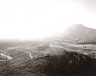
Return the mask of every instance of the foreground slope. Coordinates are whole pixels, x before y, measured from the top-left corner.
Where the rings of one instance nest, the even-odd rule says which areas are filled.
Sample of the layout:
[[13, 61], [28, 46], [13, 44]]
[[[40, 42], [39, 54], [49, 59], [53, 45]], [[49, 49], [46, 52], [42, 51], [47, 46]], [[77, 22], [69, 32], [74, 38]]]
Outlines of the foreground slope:
[[59, 48], [55, 48], [53, 49], [58, 51], [54, 53], [52, 50], [46, 50], [51, 52], [49, 53], [43, 53], [42, 55], [35, 57], [32, 59], [20, 64], [22, 66], [17, 67], [13, 66], [14, 67], [7, 67], [7, 71], [6, 69], [2, 70], [2, 72], [0, 72], [0, 75], [4, 76], [8, 75], [6, 76], [96, 76], [96, 60], [89, 57], [85, 55], [70, 51], [71, 50], [66, 50]]
[[95, 76], [96, 74], [96, 61], [93, 59], [89, 57], [82, 54], [81, 54], [74, 52], [69, 52], [65, 50], [62, 50], [62, 54], [60, 51], [60, 54], [51, 54], [51, 55], [49, 54], [45, 56], [44, 56], [34, 59], [33, 60], [28, 62], [26, 66], [31, 73], [35, 73], [39, 74], [37, 73], [44, 74], [46, 76]]

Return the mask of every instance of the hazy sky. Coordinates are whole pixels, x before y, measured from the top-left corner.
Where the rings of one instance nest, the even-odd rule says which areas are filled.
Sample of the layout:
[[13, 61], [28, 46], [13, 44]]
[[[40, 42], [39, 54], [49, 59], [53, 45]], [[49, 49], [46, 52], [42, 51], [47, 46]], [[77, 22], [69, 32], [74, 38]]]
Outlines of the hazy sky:
[[49, 36], [57, 32], [62, 31], [68, 27], [73, 24], [84, 24], [84, 25], [89, 27], [96, 28], [96, 0], [0, 0], [0, 39], [5, 38], [3, 39], [15, 38], [20, 39], [37, 38]]

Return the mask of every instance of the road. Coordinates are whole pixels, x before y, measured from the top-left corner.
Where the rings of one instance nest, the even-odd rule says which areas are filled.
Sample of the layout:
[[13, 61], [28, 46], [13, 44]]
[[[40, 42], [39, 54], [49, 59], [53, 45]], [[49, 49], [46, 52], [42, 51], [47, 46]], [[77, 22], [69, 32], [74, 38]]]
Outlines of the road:
[[0, 55], [6, 58], [6, 60], [0, 60], [0, 61], [4, 61], [13, 59], [13, 58], [5, 53], [0, 53]]
[[29, 51], [28, 53], [30, 58], [33, 59], [33, 57], [31, 53]]

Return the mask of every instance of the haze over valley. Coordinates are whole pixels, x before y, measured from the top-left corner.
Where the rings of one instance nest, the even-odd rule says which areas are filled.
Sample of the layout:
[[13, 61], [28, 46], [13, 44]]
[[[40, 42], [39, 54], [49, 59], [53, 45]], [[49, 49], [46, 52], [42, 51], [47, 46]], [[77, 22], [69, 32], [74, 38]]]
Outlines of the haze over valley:
[[0, 76], [96, 76], [96, 0], [0, 0]]

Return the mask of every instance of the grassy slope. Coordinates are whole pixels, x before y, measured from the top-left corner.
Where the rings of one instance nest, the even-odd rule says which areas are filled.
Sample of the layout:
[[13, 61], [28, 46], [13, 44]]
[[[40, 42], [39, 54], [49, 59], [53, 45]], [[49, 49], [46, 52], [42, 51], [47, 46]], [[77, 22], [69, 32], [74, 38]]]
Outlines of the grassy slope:
[[[96, 76], [96, 60], [89, 57], [85, 55], [74, 52], [68, 51], [70, 50], [66, 50], [56, 47], [49, 47], [47, 44], [45, 45], [46, 44], [42, 45], [35, 46], [34, 50], [30, 49], [28, 51], [29, 52], [33, 51], [32, 52], [35, 56], [34, 51], [37, 55], [38, 53], [38, 56], [31, 60], [30, 59], [26, 59], [26, 62], [25, 59], [25, 55], [26, 57], [28, 56], [29, 58], [28, 54], [25, 53], [25, 51], [27, 51], [27, 50], [28, 49], [24, 50], [28, 46], [25, 46], [19, 49], [16, 49], [14, 52], [14, 49], [9, 50], [9, 52], [7, 52], [11, 55], [10, 56], [14, 57], [14, 60], [13, 60], [9, 62], [8, 62], [10, 65], [4, 67], [0, 67], [0, 69], [3, 69], [1, 70], [0, 71], [0, 76]], [[74, 46], [75, 48], [76, 46], [70, 45], [66, 45], [66, 47], [71, 48], [69, 49], [74, 51]], [[78, 47], [77, 45], [77, 48], [75, 50], [82, 48], [80, 47], [82, 46]], [[18, 65], [17, 61], [18, 63], [18, 59], [21, 59], [19, 63]], [[11, 64], [13, 65], [10, 64], [13, 63], [17, 65], [15, 65]], [[5, 61], [4, 66], [6, 63]], [[25, 43], [24, 45], [26, 45]], [[48, 50], [48, 54], [47, 52]], [[18, 57], [22, 57], [20, 58]], [[31, 45], [30, 46], [31, 48]], [[20, 50], [22, 51], [19, 51]], [[29, 46], [28, 47], [29, 48]]]
[[[96, 76], [96, 60], [93, 59], [89, 57], [82, 54], [81, 54], [74, 52], [69, 52], [65, 50], [60, 51], [63, 53], [61, 54], [49, 54], [45, 56], [43, 55], [33, 59], [29, 61], [26, 61], [26, 63], [21, 63], [22, 65], [18, 67], [14, 67], [10, 68], [10, 67], [6, 70], [8, 71], [4, 71], [4, 69], [1, 75], [5, 75], [6, 76], [7, 73], [7, 76], [15, 76], [13, 75], [17, 76], [15, 75], [26, 76], [30, 75], [33, 76]], [[23, 65], [24, 64], [26, 65]]]
[[61, 56], [61, 54], [59, 55], [53, 55], [51, 54], [50, 56], [50, 54], [46, 56], [34, 59], [34, 60], [28, 62], [26, 66], [30, 72], [31, 73], [39, 73], [43, 74], [42, 73], [46, 75], [47, 76], [95, 76], [96, 74], [96, 61], [93, 59], [89, 57], [82, 54], [81, 54], [74, 52], [70, 52], [64, 51], [63, 51]]

